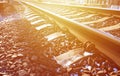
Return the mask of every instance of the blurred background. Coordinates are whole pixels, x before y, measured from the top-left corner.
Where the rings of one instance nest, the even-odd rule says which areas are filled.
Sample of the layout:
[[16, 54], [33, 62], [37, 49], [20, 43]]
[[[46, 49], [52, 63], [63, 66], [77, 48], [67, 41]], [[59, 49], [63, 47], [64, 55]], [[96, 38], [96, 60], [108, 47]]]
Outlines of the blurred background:
[[[34, 0], [35, 1], [44, 2], [57, 3], [71, 4], [80, 5], [91, 6], [100, 7], [109, 8], [116, 9], [120, 9], [120, 0]], [[32, 0], [32, 1], [33, 1], [33, 0]]]

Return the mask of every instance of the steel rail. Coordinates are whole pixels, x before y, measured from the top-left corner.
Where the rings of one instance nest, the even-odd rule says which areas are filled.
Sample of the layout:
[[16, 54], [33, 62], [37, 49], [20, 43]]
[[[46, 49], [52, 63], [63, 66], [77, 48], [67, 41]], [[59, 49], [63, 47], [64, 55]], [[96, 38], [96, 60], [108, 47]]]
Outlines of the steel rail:
[[42, 8], [34, 4], [34, 3], [22, 1], [23, 3], [29, 7], [37, 10], [41, 12], [42, 12], [48, 16], [49, 16], [55, 20], [59, 25], [62, 28], [66, 27], [64, 28], [66, 28], [81, 41], [83, 41], [83, 42], [87, 40], [88, 42], [88, 40], [94, 43], [95, 43], [95, 44], [97, 48], [98, 49], [107, 56], [111, 59], [118, 65], [120, 66], [120, 41], [119, 39], [115, 39], [115, 38], [109, 35], [108, 35], [105, 33], [89, 27], [87, 26], [83, 26], [85, 25], [76, 22], [64, 17], [49, 11]]
[[75, 5], [65, 4], [51, 3], [42, 3], [40, 4], [49, 5], [62, 6], [73, 8], [83, 9], [83, 10], [92, 12], [93, 11], [97, 13], [103, 14], [101, 13], [106, 14], [116, 15], [120, 17], [120, 10], [117, 9], [105, 8], [100, 7], [102, 8], [98, 7], [87, 6], [79, 5]]

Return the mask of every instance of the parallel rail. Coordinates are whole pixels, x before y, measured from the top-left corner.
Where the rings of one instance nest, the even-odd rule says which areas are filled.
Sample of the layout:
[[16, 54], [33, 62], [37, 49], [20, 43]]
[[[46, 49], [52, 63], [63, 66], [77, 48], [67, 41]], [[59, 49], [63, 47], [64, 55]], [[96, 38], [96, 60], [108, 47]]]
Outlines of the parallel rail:
[[32, 8], [42, 12], [47, 15], [54, 19], [59, 25], [62, 29], [64, 27], [66, 28], [81, 41], [83, 41], [83, 42], [87, 40], [92, 41], [94, 44], [95, 42], [96, 47], [103, 53], [110, 58], [117, 64], [120, 66], [120, 58], [119, 60], [120, 56], [119, 54], [120, 52], [120, 40], [116, 39], [114, 39], [114, 38], [107, 35], [103, 32], [101, 32], [87, 26], [85, 26], [82, 24], [76, 22], [64, 17], [57, 14], [53, 13], [38, 6], [33, 3], [27, 2], [22, 1], [23, 3]]
[[91, 7], [87, 6], [79, 5], [75, 5], [63, 4], [49, 3], [44, 3], [44, 2], [41, 4], [50, 5], [63, 6], [68, 7], [82, 9], [88, 11], [95, 11], [96, 13], [100, 13], [109, 14], [120, 15], [120, 10], [108, 8], [104, 8], [94, 7], [89, 6]]

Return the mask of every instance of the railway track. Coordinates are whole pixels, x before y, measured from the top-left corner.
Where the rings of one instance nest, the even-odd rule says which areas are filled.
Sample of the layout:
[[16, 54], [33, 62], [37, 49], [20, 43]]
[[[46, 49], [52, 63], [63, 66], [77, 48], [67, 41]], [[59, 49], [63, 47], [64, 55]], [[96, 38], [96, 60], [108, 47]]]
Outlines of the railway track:
[[[34, 27], [38, 32], [35, 37], [39, 37], [41, 42], [41, 49], [43, 49], [42, 54], [48, 58], [55, 60], [57, 63], [58, 64], [62, 66], [62, 68], [57, 68], [56, 70], [57, 74], [68, 76], [68, 74], [73, 76], [77, 74], [78, 75], [83, 75], [83, 73], [90, 75], [112, 75], [114, 72], [117, 76], [119, 72], [120, 61], [119, 58], [120, 58], [119, 53], [120, 52], [119, 48], [120, 44], [119, 38], [110, 35], [106, 35], [106, 34], [107, 33], [103, 32], [97, 30], [103, 30], [103, 28], [105, 32], [106, 25], [100, 26], [91, 26], [91, 24], [95, 23], [99, 23], [107, 20], [110, 21], [114, 19], [118, 22], [113, 22], [111, 26], [109, 23], [107, 26], [114, 27], [112, 26], [113, 24], [115, 27], [115, 29], [119, 29], [116, 26], [119, 26], [119, 18], [116, 19], [116, 16], [112, 16], [100, 14], [85, 12], [81, 10], [79, 12], [77, 11], [73, 11], [68, 7], [61, 10], [59, 9], [64, 8], [61, 6], [57, 7], [53, 7], [56, 5], [49, 5], [46, 7], [45, 5], [41, 5], [41, 7], [36, 4], [28, 2], [22, 2], [26, 5], [25, 6], [31, 8], [29, 9], [27, 8], [25, 12], [25, 16], [31, 24], [31, 27]], [[112, 70], [106, 69], [102, 70], [106, 66], [112, 68]], [[75, 10], [75, 8], [71, 9], [73, 10]], [[81, 17], [77, 18], [75, 18], [79, 16]], [[95, 69], [97, 70], [93, 70], [93, 68]], [[99, 70], [97, 69], [95, 68], [99, 68]], [[66, 70], [62, 69], [65, 68]], [[52, 8], [53, 10], [50, 9]], [[66, 10], [68, 11], [63, 11]], [[84, 22], [87, 21], [89, 22]]]
[[[50, 11], [65, 17], [77, 22], [91, 27], [94, 28], [98, 29], [99, 30], [107, 32], [112, 31], [119, 30], [119, 28], [120, 28], [120, 24], [119, 9], [118, 11], [116, 10], [109, 10], [93, 8], [88, 8], [82, 7], [78, 8], [80, 7], [78, 6], [62, 5], [58, 4], [59, 5], [55, 4], [43, 4], [39, 5], [38, 3], [38, 7], [39, 6]], [[119, 37], [119, 31], [118, 32], [117, 36], [116, 34], [111, 34], [118, 37]], [[102, 11], [97, 11], [100, 10]], [[88, 10], [90, 11], [87, 11]], [[97, 12], [94, 12], [95, 11]]]

